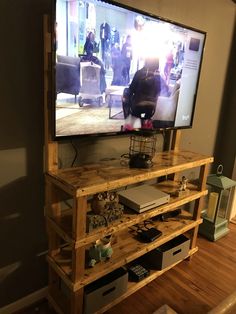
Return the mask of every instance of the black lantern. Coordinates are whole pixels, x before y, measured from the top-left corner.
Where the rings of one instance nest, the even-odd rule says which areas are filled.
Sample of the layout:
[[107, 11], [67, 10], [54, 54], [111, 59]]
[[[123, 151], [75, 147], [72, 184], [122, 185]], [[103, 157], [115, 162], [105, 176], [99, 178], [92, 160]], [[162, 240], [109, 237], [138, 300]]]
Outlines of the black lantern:
[[152, 160], [155, 154], [156, 146], [156, 134], [154, 133], [150, 130], [151, 131], [139, 131], [130, 136], [130, 140], [129, 155], [130, 159], [129, 166], [132, 168], [150, 168], [152, 165]]
[[230, 197], [232, 192], [232, 188], [236, 185], [236, 182], [222, 175], [223, 170], [223, 166], [219, 165], [217, 169], [217, 173], [208, 176], [207, 180], [208, 196], [207, 194], [206, 208], [202, 214], [203, 222], [199, 227], [199, 233], [203, 235], [213, 242], [225, 235], [229, 232], [228, 223], [228, 214], [230, 203]]

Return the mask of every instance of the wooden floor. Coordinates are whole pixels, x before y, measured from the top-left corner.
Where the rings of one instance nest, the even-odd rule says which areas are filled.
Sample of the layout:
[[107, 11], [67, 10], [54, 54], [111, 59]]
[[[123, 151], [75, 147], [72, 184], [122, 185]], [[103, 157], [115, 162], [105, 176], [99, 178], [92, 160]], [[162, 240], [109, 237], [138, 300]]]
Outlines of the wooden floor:
[[[236, 224], [230, 224], [230, 230], [229, 234], [215, 242], [211, 242], [199, 236], [198, 242], [199, 251], [192, 257], [191, 261], [184, 261], [131, 296], [111, 309], [105, 314], [151, 314], [158, 308], [164, 304], [167, 304], [180, 314], [205, 314], [218, 304], [236, 289]], [[21, 313], [29, 314], [33, 313], [48, 314], [52, 314], [55, 312], [50, 310], [45, 302], [37, 306]]]

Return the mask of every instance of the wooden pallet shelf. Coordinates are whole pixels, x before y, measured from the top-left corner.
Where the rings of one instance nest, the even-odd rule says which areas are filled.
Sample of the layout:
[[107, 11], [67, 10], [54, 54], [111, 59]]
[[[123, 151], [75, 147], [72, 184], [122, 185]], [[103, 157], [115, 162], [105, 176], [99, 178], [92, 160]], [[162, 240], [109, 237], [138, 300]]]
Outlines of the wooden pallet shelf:
[[125, 229], [115, 234], [116, 243], [112, 245], [114, 252], [111, 259], [105, 262], [101, 262], [93, 268], [86, 268], [83, 277], [77, 282], [73, 283], [71, 277], [72, 271], [71, 260], [71, 256], [69, 256], [67, 251], [63, 254], [63, 250], [57, 255], [53, 257], [47, 257], [50, 264], [58, 274], [60, 276], [64, 279], [66, 278], [66, 283], [73, 292], [88, 284], [98, 279], [112, 271], [134, 260], [174, 238], [190, 230], [199, 225], [202, 221], [202, 219], [194, 220], [191, 214], [183, 210], [182, 213], [178, 219], [174, 219], [164, 222], [157, 221], [152, 223], [152, 226], [158, 228], [158, 230], [162, 231], [162, 236], [155, 241], [150, 243], [143, 243], [137, 240], [136, 233], [131, 229]]
[[129, 185], [165, 176], [210, 163], [213, 161], [213, 158], [204, 155], [186, 151], [177, 152], [173, 151], [167, 152], [157, 153], [153, 160], [153, 167], [150, 169], [142, 169], [130, 168], [125, 165], [121, 165], [119, 160], [104, 162], [78, 167], [65, 169], [53, 170], [46, 173], [46, 180], [63, 190], [70, 195], [77, 197], [92, 195], [100, 192], [114, 190]]
[[[111, 303], [105, 306], [94, 314], [101, 314], [108, 310], [112, 307], [120, 302], [146, 285], [174, 267], [178, 264], [184, 260], [179, 260], [179, 261], [161, 270], [150, 270], [150, 275], [144, 279], [139, 282], [133, 282], [129, 281], [128, 284], [127, 291], [118, 298], [116, 299]], [[49, 300], [51, 304], [52, 304], [59, 314], [65, 314], [70, 313], [68, 300], [64, 297], [59, 301], [62, 301], [62, 304], [58, 305], [59, 299], [57, 298], [53, 297], [49, 295]], [[189, 250], [188, 256], [185, 259], [189, 258], [198, 251], [198, 247]]]
[[[49, 299], [60, 314], [60, 309], [64, 308], [61, 313], [65, 313], [68, 306], [67, 299], [54, 283], [61, 280], [72, 297], [74, 304], [68, 314], [83, 313], [83, 291], [84, 287], [109, 273], [134, 261], [154, 249], [180, 235], [184, 234], [189, 236], [190, 240], [189, 257], [198, 250], [196, 245], [198, 226], [202, 221], [200, 217], [202, 200], [207, 193], [206, 186], [206, 180], [209, 164], [214, 159], [200, 154], [186, 152], [171, 151], [157, 154], [153, 167], [149, 169], [132, 169], [115, 161], [67, 169], [51, 170], [46, 173], [46, 184], [50, 193], [46, 203], [45, 212], [49, 236], [50, 249], [47, 257], [50, 273], [53, 273]], [[158, 189], [172, 195], [168, 203], [139, 214], [134, 211], [125, 209], [123, 217], [105, 227], [98, 228], [90, 232], [86, 232], [86, 214], [91, 211], [90, 203], [92, 196], [99, 192], [119, 190], [138, 184], [152, 184]], [[113, 235], [113, 254], [110, 260], [98, 263], [92, 268], [88, 268], [86, 260], [86, 253], [93, 242], [107, 235]], [[180, 181], [164, 180], [168, 175], [172, 175], [195, 167], [199, 167], [199, 185], [188, 184], [188, 192], [177, 198], [173, 193], [178, 187]], [[139, 224], [148, 220], [152, 220], [153, 226], [162, 231], [162, 236], [153, 242], [149, 243], [140, 242], [132, 229], [134, 225]], [[161, 271], [152, 271], [149, 277], [140, 283], [129, 283], [127, 292], [119, 298], [105, 307], [106, 310], [175, 265]], [[181, 215], [177, 218], [162, 222], [153, 218], [177, 208], [182, 208]], [[183, 206], [193, 201], [193, 214], [183, 210]], [[58, 307], [59, 299], [65, 299], [66, 306]], [[161, 182], [157, 183], [160, 177], [162, 178]], [[64, 202], [67, 206], [61, 206]]]
[[[84, 246], [102, 237], [106, 236], [115, 232], [118, 232], [131, 226], [153, 217], [175, 209], [204, 196], [207, 195], [207, 190], [199, 191], [198, 192], [197, 187], [192, 187], [187, 195], [179, 197], [171, 197], [168, 203], [157, 207], [148, 211], [139, 214], [134, 211], [125, 211], [123, 217], [109, 224], [108, 227], [103, 227], [96, 229], [77, 240], [73, 239], [71, 231], [72, 221], [72, 210], [66, 211], [59, 217], [47, 217], [47, 221], [50, 226], [67, 242], [76, 249], [79, 247]], [[176, 182], [171, 181], [159, 184], [158, 187], [163, 191], [167, 193], [172, 190], [176, 186]]]

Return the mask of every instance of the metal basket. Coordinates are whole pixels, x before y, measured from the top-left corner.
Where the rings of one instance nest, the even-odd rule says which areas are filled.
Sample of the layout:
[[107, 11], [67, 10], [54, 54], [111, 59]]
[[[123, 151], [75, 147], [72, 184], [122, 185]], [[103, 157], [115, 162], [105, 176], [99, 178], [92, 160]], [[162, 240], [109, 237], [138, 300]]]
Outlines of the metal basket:
[[[133, 135], [131, 135], [130, 140], [129, 154], [130, 160], [130, 166], [132, 167], [142, 168], [146, 168], [152, 166], [152, 165], [151, 161], [155, 154], [156, 148], [156, 135], [155, 133], [146, 131], [148, 132], [139, 132]], [[143, 163], [141, 162], [144, 161]]]

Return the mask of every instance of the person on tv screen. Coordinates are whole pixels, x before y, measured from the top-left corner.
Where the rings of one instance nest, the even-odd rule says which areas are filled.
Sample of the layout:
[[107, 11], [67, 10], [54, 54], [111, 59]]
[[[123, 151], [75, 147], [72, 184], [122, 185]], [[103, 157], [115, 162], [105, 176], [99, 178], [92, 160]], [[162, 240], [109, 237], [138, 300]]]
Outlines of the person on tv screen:
[[130, 80], [130, 69], [132, 57], [132, 51], [131, 36], [129, 35], [127, 35], [126, 40], [122, 47], [121, 53], [123, 57], [125, 66], [124, 67], [123, 72], [124, 80], [124, 84], [127, 85], [129, 84]]
[[103, 63], [105, 60], [105, 54], [109, 48], [111, 35], [111, 29], [109, 24], [105, 21], [100, 25], [100, 32], [101, 50]]
[[93, 32], [89, 32], [88, 36], [86, 37], [86, 41], [84, 45], [84, 54], [87, 54], [91, 52], [92, 51], [94, 53], [98, 53], [99, 51], [99, 47], [96, 41], [95, 40], [95, 36]]
[[[141, 128], [152, 128], [152, 123], [151, 119], [155, 112], [156, 108], [157, 99], [161, 91], [161, 77], [159, 71], [159, 59], [154, 57], [152, 58], [146, 58], [144, 67], [137, 71], [136, 72], [130, 85], [127, 89], [124, 90], [123, 99], [123, 106], [124, 118], [126, 119], [125, 126], [126, 129], [131, 129], [139, 127], [136, 120], [139, 119]], [[135, 122], [136, 126], [132, 123]]]
[[113, 74], [113, 78], [111, 84], [112, 85], [120, 86], [124, 85], [123, 71], [124, 67], [123, 57], [122, 57], [120, 48], [118, 43], [115, 43], [113, 47], [111, 49], [111, 57]]
[[100, 89], [101, 93], [104, 93], [106, 89], [107, 85], [106, 83], [106, 79], [105, 77], [106, 71], [104, 67], [103, 62], [97, 57], [93, 55], [93, 51], [91, 46], [89, 51], [89, 49], [88, 49], [85, 55], [81, 57], [80, 62], [86, 62], [88, 61], [95, 64], [99, 65], [101, 67], [100, 70]]

